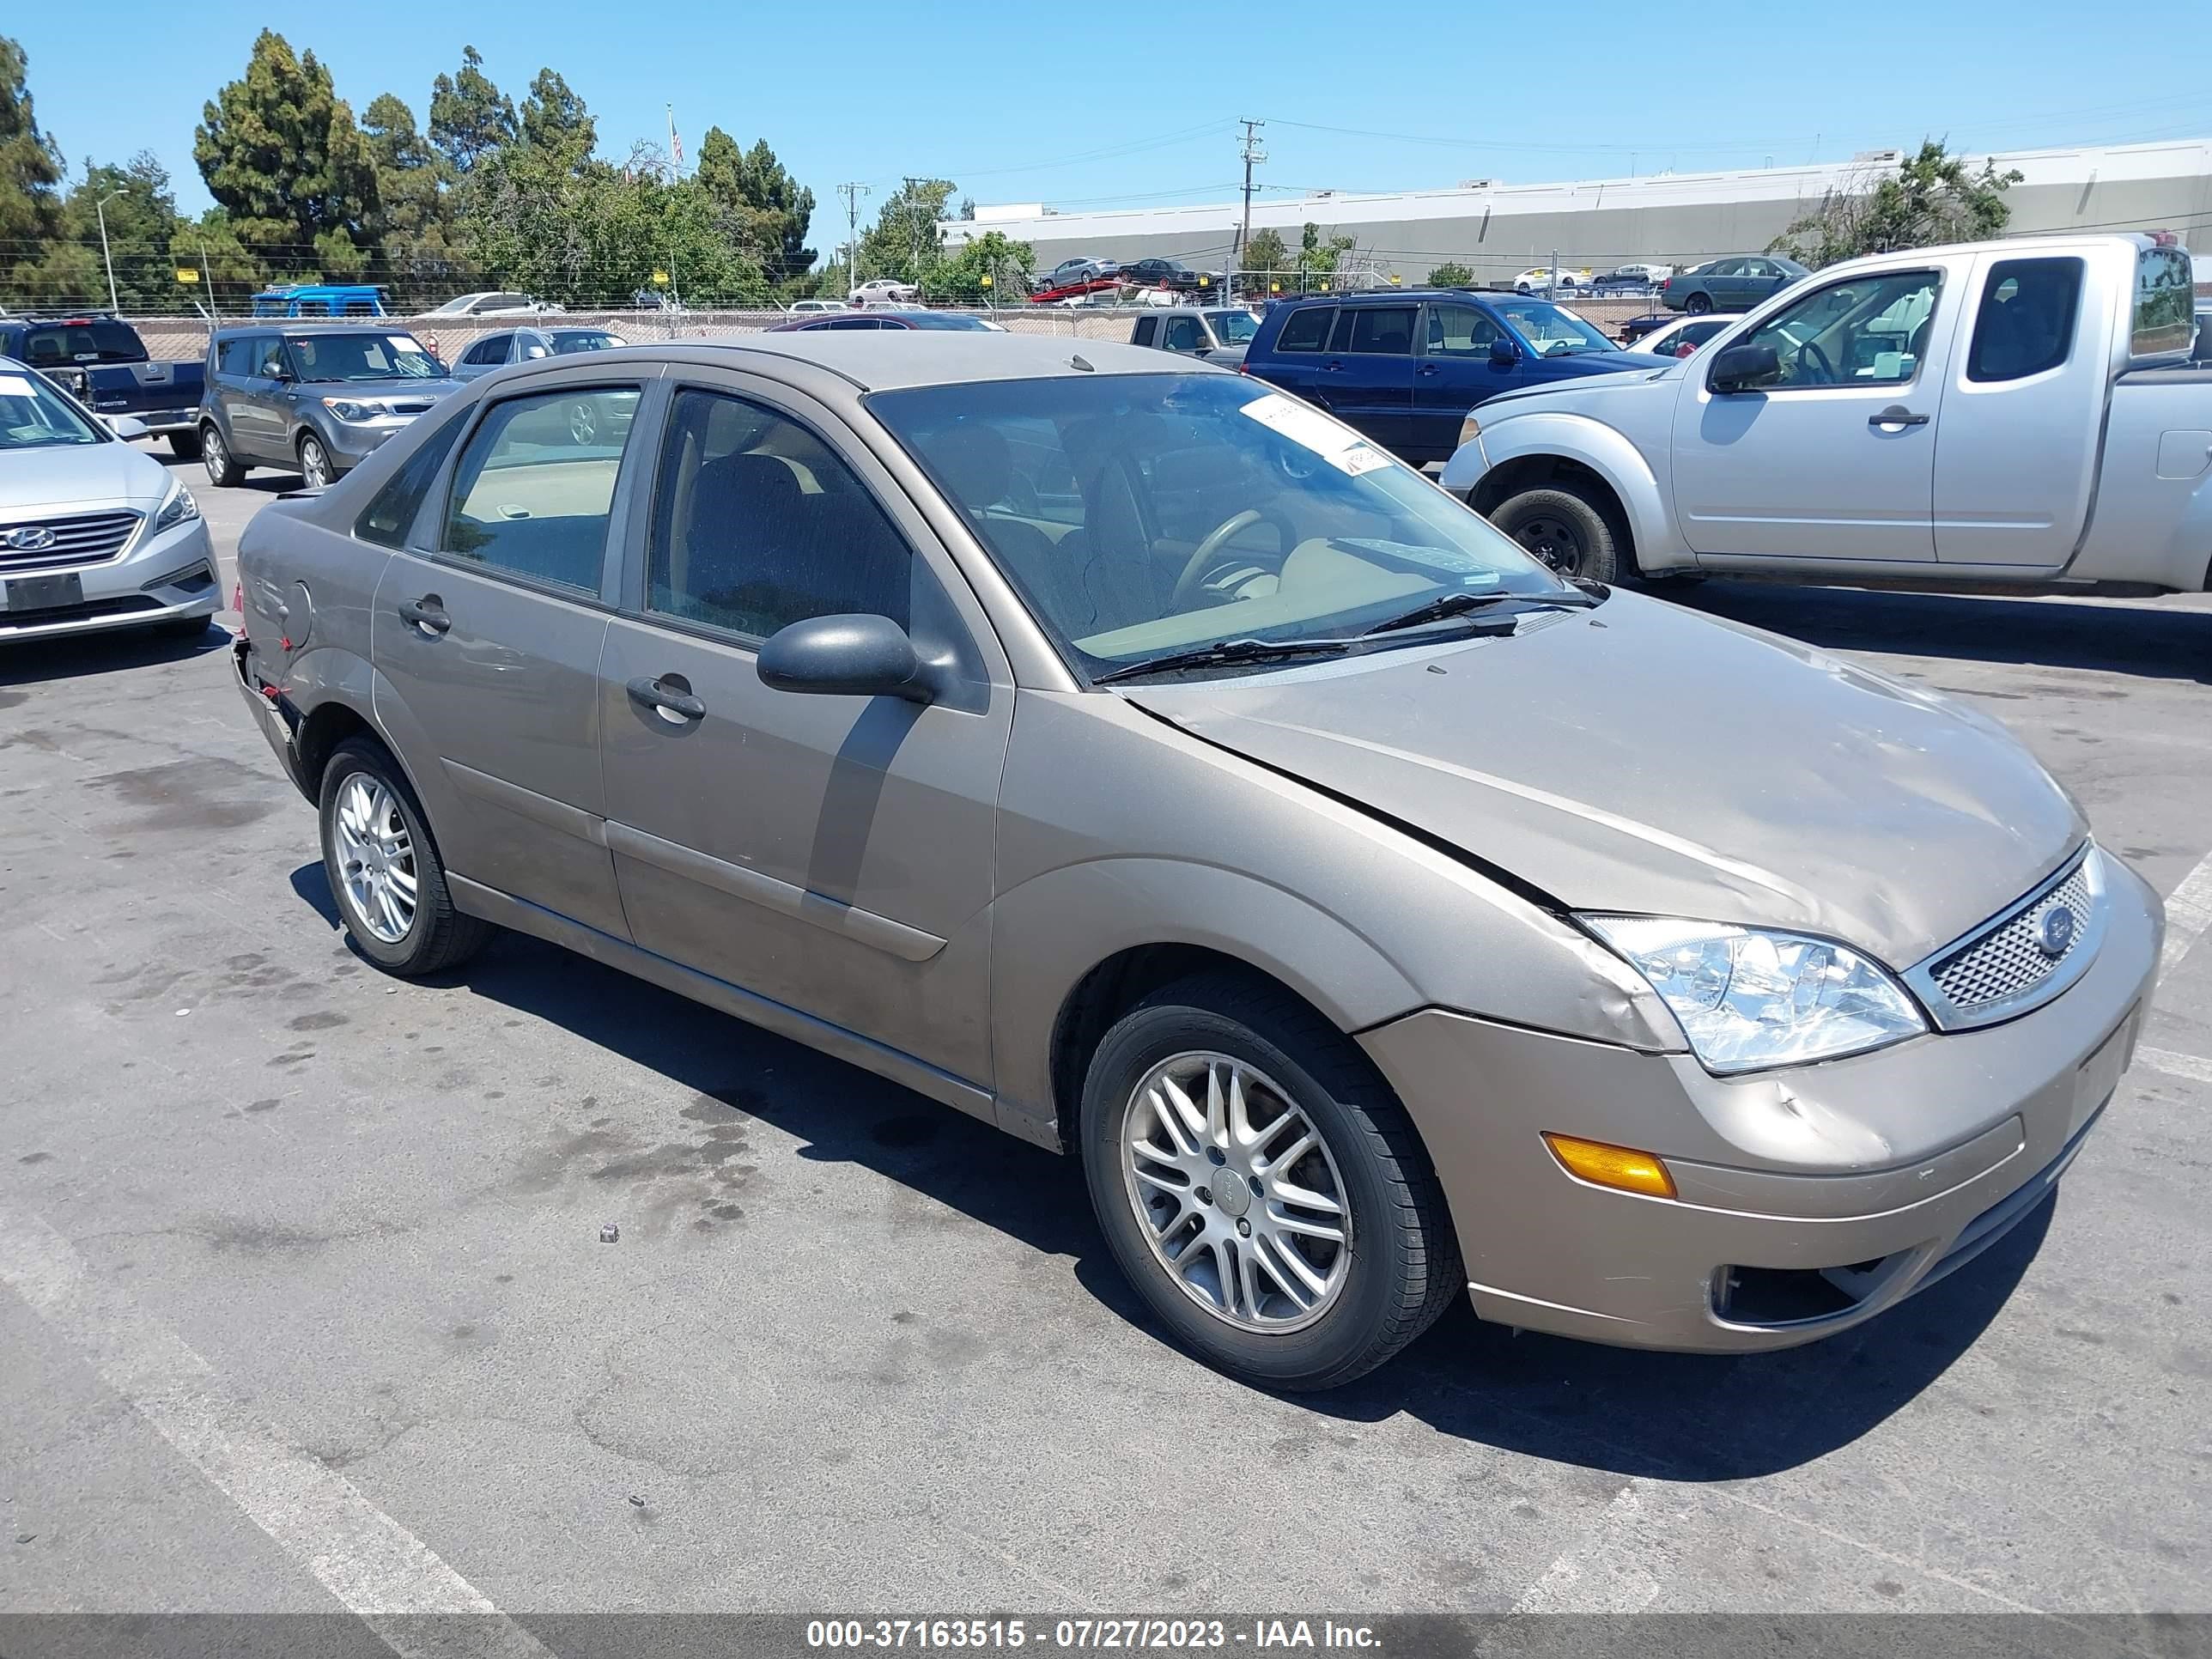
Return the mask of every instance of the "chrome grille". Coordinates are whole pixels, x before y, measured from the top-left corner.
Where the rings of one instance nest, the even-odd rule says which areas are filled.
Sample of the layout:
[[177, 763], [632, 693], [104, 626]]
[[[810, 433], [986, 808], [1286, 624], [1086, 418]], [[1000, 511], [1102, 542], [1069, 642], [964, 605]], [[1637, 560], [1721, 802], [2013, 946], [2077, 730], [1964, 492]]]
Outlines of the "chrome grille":
[[[2087, 948], [2094, 901], [2084, 863], [2079, 865], [2057, 885], [1934, 965], [1930, 978], [1955, 1009], [1967, 1012], [2023, 996], [2058, 971], [2075, 952]], [[2054, 957], [2043, 947], [2044, 917], [2062, 906], [2071, 912], [2075, 924], [2063, 950]]]
[[[22, 518], [0, 523], [0, 571], [12, 572], [94, 563], [114, 558], [127, 546], [140, 521], [140, 514], [126, 510], [46, 518]], [[35, 546], [16, 545], [17, 538], [42, 530], [52, 538], [50, 543]]]

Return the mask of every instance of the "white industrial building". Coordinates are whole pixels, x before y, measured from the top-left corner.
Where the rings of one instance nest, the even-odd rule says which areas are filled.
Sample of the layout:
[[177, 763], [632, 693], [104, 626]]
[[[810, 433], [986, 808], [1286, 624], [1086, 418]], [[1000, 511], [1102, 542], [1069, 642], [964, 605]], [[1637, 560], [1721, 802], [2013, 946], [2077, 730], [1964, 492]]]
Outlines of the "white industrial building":
[[[1274, 228], [1295, 252], [1304, 224], [1356, 239], [1360, 267], [1417, 283], [1445, 261], [1470, 265], [1480, 282], [1498, 282], [1558, 255], [1563, 265], [1601, 269], [1632, 260], [1686, 264], [1720, 254], [1760, 251], [1832, 192], [1854, 191], [1898, 156], [1892, 151], [1802, 166], [1524, 185], [1478, 179], [1453, 188], [1382, 193], [1328, 192], [1291, 198], [1255, 195], [1251, 228]], [[1987, 159], [2023, 177], [2009, 189], [2010, 234], [2099, 229], [2173, 229], [2185, 243], [2212, 246], [2212, 138], [2000, 153]], [[1125, 260], [1159, 255], [1217, 270], [1230, 262], [1243, 210], [1239, 200], [1182, 206], [1060, 214], [1042, 203], [978, 208], [972, 220], [947, 221], [942, 228], [949, 248], [990, 229], [1033, 246], [1039, 270], [1075, 256]]]

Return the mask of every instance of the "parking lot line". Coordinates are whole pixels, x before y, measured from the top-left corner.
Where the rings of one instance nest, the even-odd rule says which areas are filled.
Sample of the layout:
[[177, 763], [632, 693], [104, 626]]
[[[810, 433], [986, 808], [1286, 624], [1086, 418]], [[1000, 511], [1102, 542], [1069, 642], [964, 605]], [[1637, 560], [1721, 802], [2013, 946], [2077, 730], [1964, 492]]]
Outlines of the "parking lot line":
[[2166, 899], [2167, 931], [2160, 957], [2160, 975], [2169, 975], [2212, 922], [2212, 853], [2209, 853]]
[[[173, 1333], [94, 1276], [70, 1243], [41, 1218], [0, 1212], [0, 1279], [40, 1316], [73, 1343], [106, 1385], [392, 1650], [410, 1659], [447, 1659], [463, 1654], [489, 1659], [551, 1659], [546, 1650], [422, 1541], [318, 1460], [290, 1446], [226, 1390], [206, 1360]], [[422, 1615], [477, 1615], [426, 1620]]]
[[2138, 1046], [2135, 1056], [2136, 1063], [2166, 1074], [2212, 1085], [2212, 1061], [2192, 1055], [2148, 1047]]

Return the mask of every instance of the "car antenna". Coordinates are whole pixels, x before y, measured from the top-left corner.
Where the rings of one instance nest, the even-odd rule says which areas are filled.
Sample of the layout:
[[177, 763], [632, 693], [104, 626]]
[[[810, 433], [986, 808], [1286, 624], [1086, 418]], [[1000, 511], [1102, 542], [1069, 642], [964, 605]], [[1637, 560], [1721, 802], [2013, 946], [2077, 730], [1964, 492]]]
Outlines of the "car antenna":
[[1094, 366], [1079, 355], [1072, 355], [1070, 361], [1071, 366], [1076, 369], [1085, 372], [1095, 372]]

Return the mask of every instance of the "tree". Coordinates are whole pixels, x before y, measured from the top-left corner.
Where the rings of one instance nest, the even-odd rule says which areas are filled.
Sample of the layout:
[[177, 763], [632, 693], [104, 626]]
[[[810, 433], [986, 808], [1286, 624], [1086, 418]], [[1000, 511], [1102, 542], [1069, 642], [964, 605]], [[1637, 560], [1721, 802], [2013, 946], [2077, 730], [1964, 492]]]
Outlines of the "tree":
[[1769, 246], [1815, 268], [1868, 253], [1989, 239], [2002, 232], [2011, 214], [2003, 192], [2024, 176], [2015, 169], [1999, 173], [1986, 158], [1978, 172], [1969, 173], [1965, 158], [1949, 155], [1941, 142], [1925, 139], [1916, 154], [1897, 164], [1875, 164], [1854, 174], [1825, 198], [1818, 210], [1791, 223]]
[[[949, 297], [972, 301], [994, 297], [1017, 301], [1026, 289], [1036, 260], [1031, 243], [1010, 241], [1002, 233], [993, 229], [963, 245], [954, 258], [939, 265], [930, 282], [933, 293]], [[993, 279], [988, 289], [982, 281], [986, 275]]]
[[1448, 262], [1430, 270], [1426, 279], [1429, 285], [1434, 287], [1473, 287], [1475, 282], [1475, 274], [1468, 265], [1456, 262]]
[[60, 204], [58, 190], [64, 175], [62, 158], [50, 135], [39, 130], [27, 79], [27, 55], [15, 40], [0, 35], [0, 249], [52, 236], [59, 221]]
[[941, 259], [939, 225], [955, 186], [949, 180], [909, 178], [884, 201], [876, 225], [863, 234], [857, 264], [865, 276], [887, 276], [926, 285]]
[[381, 252], [384, 269], [394, 283], [402, 302], [441, 297], [465, 285], [471, 273], [460, 243], [452, 165], [421, 135], [409, 105], [388, 92], [374, 100], [364, 112], [362, 126], [375, 169], [382, 211]]
[[[104, 306], [108, 297], [106, 265], [100, 256], [100, 220], [104, 211], [117, 298], [125, 311], [170, 310], [179, 301], [170, 245], [179, 222], [169, 176], [153, 153], [142, 151], [125, 166], [89, 163], [63, 203], [59, 240], [51, 245], [40, 267], [53, 275], [45, 297], [58, 301], [91, 299]], [[87, 289], [68, 256], [80, 252], [96, 276]]]
[[580, 167], [596, 147], [596, 126], [581, 98], [574, 92], [558, 72], [546, 67], [538, 71], [520, 108], [520, 131], [522, 141], [566, 158], [571, 167]]
[[283, 37], [265, 29], [258, 36], [244, 78], [227, 84], [205, 108], [195, 137], [194, 155], [204, 179], [238, 239], [280, 273], [352, 276], [365, 270], [380, 211], [374, 156], [347, 104], [336, 97], [330, 74], [311, 52], [296, 57]]
[[811, 191], [797, 185], [764, 140], [757, 141], [750, 151], [742, 151], [726, 131], [710, 126], [702, 143], [694, 178], [732, 221], [744, 226], [748, 240], [758, 250], [771, 279], [786, 283], [806, 273], [814, 262], [817, 251], [804, 245], [816, 202]]
[[1307, 222], [1302, 228], [1300, 249], [1297, 257], [1296, 268], [1302, 274], [1325, 275], [1335, 272], [1344, 257], [1356, 247], [1356, 237], [1333, 234], [1324, 239], [1318, 225]]
[[1280, 233], [1269, 227], [1254, 233], [1246, 243], [1242, 261], [1246, 270], [1256, 273], [1277, 273], [1289, 270], [1292, 257]]
[[428, 141], [449, 161], [457, 173], [465, 174], [485, 155], [514, 142], [520, 133], [514, 105], [483, 72], [483, 59], [473, 46], [465, 46], [461, 67], [457, 76], [437, 75], [429, 108]]

